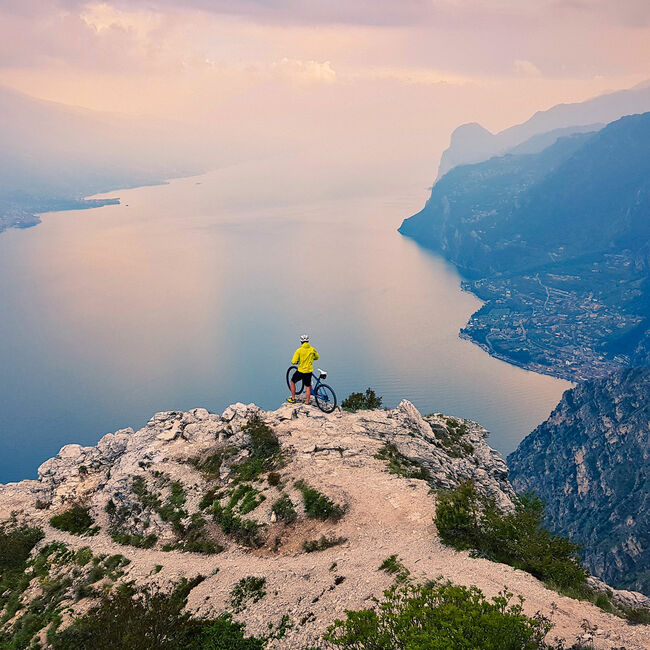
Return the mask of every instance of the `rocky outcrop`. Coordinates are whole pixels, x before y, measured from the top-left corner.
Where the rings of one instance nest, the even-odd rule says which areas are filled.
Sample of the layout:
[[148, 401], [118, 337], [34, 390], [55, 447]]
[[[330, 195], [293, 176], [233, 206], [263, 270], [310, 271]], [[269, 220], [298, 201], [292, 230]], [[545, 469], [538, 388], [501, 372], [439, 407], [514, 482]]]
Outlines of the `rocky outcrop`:
[[[650, 632], [631, 628], [620, 618], [552, 592], [529, 574], [441, 545], [434, 524], [436, 491], [471, 479], [481, 493], [492, 498], [505, 510], [512, 508], [514, 494], [504, 459], [487, 445], [487, 431], [474, 422], [437, 414], [422, 416], [410, 402], [404, 401], [395, 409], [324, 414], [312, 406], [285, 404], [276, 411], [264, 412], [254, 405], [234, 404], [219, 415], [200, 409], [157, 413], [139, 432], [126, 429], [104, 436], [95, 447], [68, 445], [39, 468], [38, 479], [0, 486], [0, 521], [12, 517], [42, 529], [45, 537], [34, 551], [39, 568], [20, 597], [24, 606], [4, 627], [5, 632], [29, 615], [31, 602], [56, 583], [56, 611], [65, 611], [64, 625], [121, 581], [166, 590], [183, 578], [196, 579], [187, 606], [195, 616], [211, 618], [230, 611], [253, 634], [268, 634], [269, 625], [285, 630], [268, 647], [293, 648], [316, 645], [329, 624], [348, 609], [363, 609], [392, 584], [394, 577], [378, 569], [387, 558], [396, 554], [415, 582], [442, 576], [459, 584], [478, 586], [489, 597], [497, 595], [504, 587], [523, 597], [526, 614], [543, 613], [554, 621], [553, 635], [572, 643], [583, 636], [583, 619], [589, 620], [596, 648], [640, 650], [650, 643]], [[233, 610], [232, 595], [237, 585], [252, 576], [265, 584], [264, 595]], [[52, 516], [81, 511], [72, 528]], [[39, 638], [46, 643], [45, 629]]]
[[534, 491], [546, 502], [548, 522], [553, 529], [569, 535], [584, 546], [583, 555], [587, 568], [610, 584], [650, 594], [650, 458], [650, 369], [622, 370], [603, 379], [583, 383], [565, 393], [560, 403], [547, 420], [525, 439], [508, 459], [513, 484], [518, 491]]

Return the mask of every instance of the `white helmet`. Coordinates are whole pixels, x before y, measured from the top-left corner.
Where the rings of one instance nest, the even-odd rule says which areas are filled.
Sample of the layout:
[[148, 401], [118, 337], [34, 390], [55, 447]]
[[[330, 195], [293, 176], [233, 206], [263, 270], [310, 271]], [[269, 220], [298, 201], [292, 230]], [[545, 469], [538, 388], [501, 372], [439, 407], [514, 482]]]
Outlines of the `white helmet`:
[[300, 343], [309, 342], [309, 335], [305, 334], [304, 334], [300, 336]]

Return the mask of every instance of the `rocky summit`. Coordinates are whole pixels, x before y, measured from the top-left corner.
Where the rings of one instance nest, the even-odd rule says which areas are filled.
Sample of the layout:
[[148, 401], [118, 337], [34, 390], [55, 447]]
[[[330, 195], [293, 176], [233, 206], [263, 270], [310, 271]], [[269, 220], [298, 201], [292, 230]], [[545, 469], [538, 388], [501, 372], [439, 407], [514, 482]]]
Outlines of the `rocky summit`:
[[[503, 458], [486, 444], [487, 431], [474, 422], [436, 414], [424, 417], [406, 400], [395, 409], [324, 414], [313, 407], [287, 404], [268, 413], [253, 405], [235, 404], [219, 415], [203, 410], [157, 413], [141, 431], [126, 429], [104, 436], [95, 447], [68, 445], [39, 468], [38, 479], [0, 486], [0, 519], [42, 530], [43, 537], [34, 548], [22, 586], [13, 598], [3, 600], [3, 633], [25, 632], [34, 603], [54, 603], [61, 630], [97, 602], [98, 596], [128, 582], [164, 592], [184, 579], [191, 581], [187, 607], [193, 617], [215, 617], [227, 611], [246, 624], [246, 634], [266, 634], [273, 630], [269, 647], [300, 648], [317, 645], [328, 626], [346, 610], [368, 608], [396, 578], [380, 566], [397, 555], [401, 572], [420, 582], [441, 577], [462, 585], [475, 585], [491, 598], [505, 587], [524, 600], [524, 612], [548, 616], [554, 625], [551, 635], [571, 643], [588, 640], [596, 648], [650, 648], [648, 626], [634, 626], [594, 605], [557, 594], [526, 572], [450, 549], [439, 541], [433, 520], [438, 491], [468, 480], [506, 512], [513, 510], [514, 494]], [[48, 646], [47, 628], [41, 628], [28, 641]]]

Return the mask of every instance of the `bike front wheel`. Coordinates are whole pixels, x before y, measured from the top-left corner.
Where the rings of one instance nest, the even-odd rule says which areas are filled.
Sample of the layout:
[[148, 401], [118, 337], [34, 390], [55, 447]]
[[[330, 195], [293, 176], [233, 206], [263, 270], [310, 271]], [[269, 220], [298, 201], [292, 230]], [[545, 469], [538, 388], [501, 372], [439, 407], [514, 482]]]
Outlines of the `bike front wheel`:
[[314, 395], [318, 408], [325, 413], [330, 413], [334, 411], [337, 405], [337, 401], [336, 396], [332, 388], [326, 384], [319, 384], [315, 390]]
[[[297, 366], [293, 365], [288, 368], [286, 375], [286, 382], [290, 391], [291, 385], [292, 378], [294, 374], [297, 370]], [[295, 392], [297, 396], [302, 393], [304, 389], [304, 384], [303, 380], [296, 381], [296, 388]]]

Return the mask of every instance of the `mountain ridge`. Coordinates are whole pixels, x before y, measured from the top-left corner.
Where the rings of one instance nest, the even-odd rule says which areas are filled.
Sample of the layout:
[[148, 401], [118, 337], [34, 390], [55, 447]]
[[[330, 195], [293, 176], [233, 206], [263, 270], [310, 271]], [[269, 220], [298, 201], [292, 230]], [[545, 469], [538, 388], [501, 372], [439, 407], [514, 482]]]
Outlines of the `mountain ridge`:
[[621, 118], [597, 132], [564, 136], [538, 154], [506, 155], [480, 163], [455, 167], [435, 185], [423, 210], [404, 221], [398, 231], [451, 260], [465, 277], [464, 286], [486, 302], [472, 317], [461, 333], [495, 356], [533, 370], [571, 380], [602, 376], [625, 365], [647, 363], [650, 308], [648, 249], [650, 227], [646, 217], [650, 204], [650, 161], [646, 155], [650, 142], [650, 113]]
[[[292, 648], [313, 644], [335, 616], [343, 616], [344, 610], [364, 607], [395, 579], [378, 567], [394, 554], [415, 580], [444, 576], [458, 583], [478, 585], [488, 595], [497, 595], [505, 586], [525, 598], [524, 611], [549, 615], [555, 625], [553, 634], [572, 642], [586, 635], [580, 623], [587, 618], [596, 648], [640, 650], [650, 642], [650, 629], [632, 626], [592, 605], [550, 591], [529, 574], [443, 546], [437, 538], [432, 519], [435, 513], [435, 486], [452, 486], [467, 478], [507, 509], [513, 494], [504, 460], [484, 442], [488, 433], [476, 423], [437, 414], [424, 417], [406, 400], [395, 409], [325, 415], [310, 407], [286, 404], [276, 411], [264, 412], [254, 405], [234, 404], [218, 416], [203, 409], [157, 413], [141, 431], [123, 430], [104, 436], [94, 448], [68, 445], [39, 469], [39, 478], [0, 487], [0, 514], [3, 519], [17, 512], [22, 520], [41, 527], [46, 537], [38, 548], [56, 543], [63, 557], [76, 557], [88, 547], [103, 573], [113, 570], [113, 578], [104, 578], [105, 590], [124, 580], [165, 590], [182, 578], [208, 576], [189, 593], [188, 608], [193, 615], [212, 616], [230, 608], [230, 594], [248, 577], [253, 576], [266, 590], [235, 614], [252, 634], [264, 633], [286, 613], [291, 624], [269, 647]], [[79, 536], [52, 526], [72, 505], [83, 506], [95, 525]], [[274, 446], [263, 427], [270, 427], [280, 442], [275, 459], [258, 478], [248, 475], [245, 491], [234, 479], [251, 470], [260, 459], [259, 445]], [[327, 517], [310, 519], [301, 505], [300, 491], [314, 489]], [[203, 536], [203, 543], [221, 544], [199, 552], [183, 550], [189, 539], [179, 537], [182, 523]], [[87, 609], [95, 591], [86, 588], [81, 600], [64, 599], [67, 622]], [[204, 503], [210, 500], [215, 513], [238, 512], [219, 529], [205, 519]], [[321, 539], [332, 547], [316, 552], [305, 552], [304, 543]], [[33, 577], [23, 599], [39, 595], [39, 578]], [[70, 578], [69, 594], [75, 591], [74, 577], [62, 558], [59, 570]], [[294, 518], [288, 523], [291, 511], [277, 506], [281, 497], [294, 503]], [[232, 486], [225, 497], [215, 492], [210, 485]], [[157, 536], [150, 548], [141, 544], [144, 534]], [[118, 529], [129, 532], [130, 545], [122, 544]], [[621, 592], [620, 598], [642, 598]], [[108, 570], [104, 558], [114, 558]], [[219, 452], [219, 463], [210, 460]]]
[[454, 167], [463, 164], [471, 164], [484, 161], [492, 157], [510, 152], [514, 148], [535, 137], [560, 129], [567, 131], [565, 135], [589, 128], [585, 125], [602, 126], [625, 115], [645, 112], [650, 110], [650, 80], [628, 89], [609, 92], [581, 102], [559, 104], [545, 110], [536, 112], [526, 121], [493, 134], [476, 122], [461, 125], [452, 133], [449, 147], [442, 154], [437, 177], [438, 180]]

